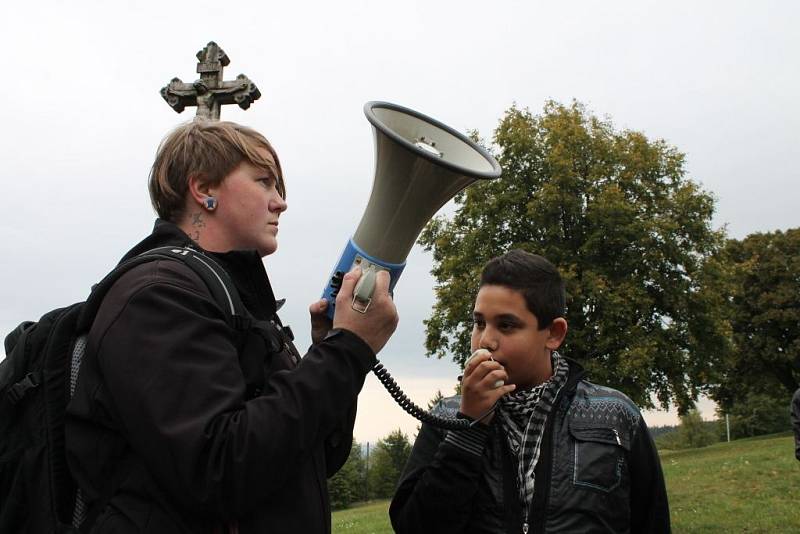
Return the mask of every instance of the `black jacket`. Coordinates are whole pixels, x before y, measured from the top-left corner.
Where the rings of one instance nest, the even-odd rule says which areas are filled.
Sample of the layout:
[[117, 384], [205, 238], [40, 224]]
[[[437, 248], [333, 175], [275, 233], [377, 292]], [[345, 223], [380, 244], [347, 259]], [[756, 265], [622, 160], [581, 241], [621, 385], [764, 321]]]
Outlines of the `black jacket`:
[[[97, 518], [93, 532], [196, 533], [226, 531], [231, 524], [238, 524], [238, 533], [329, 533], [330, 517], [326, 478], [340, 469], [349, 454], [358, 394], [376, 356], [358, 336], [344, 330], [311, 347], [302, 360], [275, 316], [277, 306], [261, 259], [255, 251], [210, 255], [229, 272], [247, 309], [257, 321], [242, 333], [232, 329], [203, 281], [183, 263], [162, 259], [137, 266], [120, 278], [106, 295], [90, 332], [74, 398], [69, 405], [66, 426], [67, 453], [71, 471], [88, 498], [90, 521]], [[174, 225], [159, 221], [152, 235], [134, 248], [126, 257], [160, 246], [191, 244], [189, 238]]]
[[[535, 494], [528, 516], [530, 533], [557, 532], [632, 532], [653, 533], [670, 532], [667, 498], [659, 458], [640, 412], [626, 396], [614, 390], [592, 384], [582, 379], [583, 371], [576, 362], [570, 361], [570, 377], [557, 398], [546, 422], [539, 461], [535, 470]], [[516, 482], [517, 460], [511, 453], [497, 423], [478, 427], [446, 439], [447, 433], [428, 425], [422, 426], [390, 507], [390, 514], [394, 530], [401, 534], [422, 532], [469, 533], [524, 532], [522, 507], [519, 501]], [[439, 412], [454, 416], [460, 404], [459, 396], [442, 400], [438, 407]]]

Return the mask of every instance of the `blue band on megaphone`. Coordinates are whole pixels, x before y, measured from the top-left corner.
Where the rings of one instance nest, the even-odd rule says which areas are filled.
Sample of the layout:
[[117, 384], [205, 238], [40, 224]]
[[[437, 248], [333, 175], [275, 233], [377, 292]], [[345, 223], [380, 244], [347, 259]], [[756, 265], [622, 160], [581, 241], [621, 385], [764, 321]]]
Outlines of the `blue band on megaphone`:
[[344, 248], [339, 260], [329, 276], [328, 282], [321, 297], [328, 301], [327, 315], [333, 320], [335, 308], [335, 299], [341, 283], [340, 277], [337, 285], [334, 285], [334, 278], [338, 271], [342, 276], [351, 270], [357, 257], [359, 257], [371, 263], [376, 264], [388, 270], [390, 275], [390, 282], [389, 291], [392, 292], [402, 272], [406, 265], [406, 261], [400, 264], [387, 262], [369, 255], [356, 245], [351, 237]]

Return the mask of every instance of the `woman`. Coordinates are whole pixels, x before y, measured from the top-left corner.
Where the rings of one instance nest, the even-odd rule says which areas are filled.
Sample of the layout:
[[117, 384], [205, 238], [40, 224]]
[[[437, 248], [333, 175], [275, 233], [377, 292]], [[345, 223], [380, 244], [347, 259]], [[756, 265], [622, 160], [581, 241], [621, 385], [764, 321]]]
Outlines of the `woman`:
[[278, 157], [267, 140], [251, 129], [230, 122], [194, 122], [175, 129], [160, 145], [149, 181], [151, 200], [159, 216], [152, 234], [133, 248], [122, 260], [160, 246], [192, 246], [218, 263], [229, 275], [253, 321], [242, 332], [232, 328], [207, 286], [186, 264], [160, 259], [136, 266], [121, 277], [107, 293], [89, 333], [86, 352], [66, 422], [68, 462], [89, 506], [82, 532], [330, 532], [330, 516], [326, 480], [342, 466], [349, 453], [358, 394], [377, 354], [397, 327], [397, 313], [388, 293], [388, 275], [379, 276], [374, 298], [367, 314], [356, 313], [349, 304], [359, 271], [348, 272], [343, 281], [332, 326], [324, 317], [325, 301], [311, 304], [313, 346], [301, 359], [276, 314], [278, 308], [261, 258], [277, 251], [278, 220], [287, 207], [284, 182]]

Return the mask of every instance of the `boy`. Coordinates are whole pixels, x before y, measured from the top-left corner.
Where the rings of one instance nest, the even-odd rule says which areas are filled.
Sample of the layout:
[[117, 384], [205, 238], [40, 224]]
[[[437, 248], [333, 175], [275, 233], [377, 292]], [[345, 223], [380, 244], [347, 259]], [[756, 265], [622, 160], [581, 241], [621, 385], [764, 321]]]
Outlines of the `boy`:
[[473, 355], [465, 366], [461, 395], [442, 400], [437, 411], [481, 421], [468, 430], [445, 432], [426, 424], [421, 428], [390, 508], [392, 524], [397, 533], [440, 532], [670, 532], [666, 492], [658, 455], [638, 408], [623, 393], [587, 382], [581, 365], [556, 353], [567, 333], [564, 284], [556, 268], [543, 258], [517, 249], [488, 262], [483, 271], [473, 313], [474, 325], [471, 340]]

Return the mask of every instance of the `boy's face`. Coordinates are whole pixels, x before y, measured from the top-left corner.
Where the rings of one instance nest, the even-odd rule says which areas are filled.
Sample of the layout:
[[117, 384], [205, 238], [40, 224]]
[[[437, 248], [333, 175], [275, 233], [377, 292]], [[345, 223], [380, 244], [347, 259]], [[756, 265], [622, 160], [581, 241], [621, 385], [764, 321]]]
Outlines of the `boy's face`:
[[566, 335], [567, 325], [563, 318], [558, 318], [548, 327], [540, 330], [537, 317], [530, 312], [521, 293], [508, 287], [496, 285], [484, 285], [480, 289], [475, 302], [473, 314], [474, 323], [471, 340], [471, 348], [473, 352], [481, 347], [490, 351], [494, 360], [502, 364], [509, 376], [509, 383], [514, 383], [519, 388], [531, 388], [549, 379], [552, 374], [552, 366], [550, 360], [550, 352], [558, 348]]

